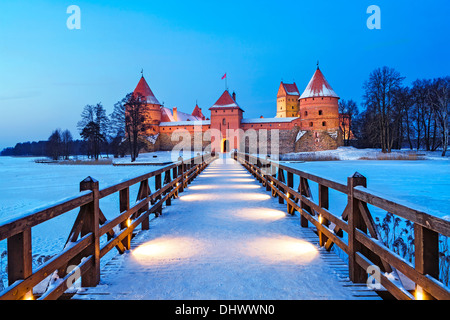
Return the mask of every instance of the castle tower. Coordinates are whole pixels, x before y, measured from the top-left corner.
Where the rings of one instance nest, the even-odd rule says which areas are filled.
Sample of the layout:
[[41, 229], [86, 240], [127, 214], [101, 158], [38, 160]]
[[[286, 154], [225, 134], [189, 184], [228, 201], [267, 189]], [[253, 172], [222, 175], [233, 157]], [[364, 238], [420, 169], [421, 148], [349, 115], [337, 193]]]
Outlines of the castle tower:
[[336, 131], [339, 127], [339, 119], [338, 102], [339, 98], [327, 81], [318, 67], [305, 90], [299, 99], [299, 113], [302, 123], [302, 128], [306, 130], [319, 130]]
[[277, 111], [276, 118], [296, 117], [298, 116], [299, 108], [298, 100], [300, 95], [297, 87], [295, 83], [289, 84], [281, 82], [279, 88], [277, 96]]
[[211, 128], [217, 130], [218, 134], [220, 131], [220, 137], [214, 137], [212, 143], [212, 151], [221, 152], [227, 152], [238, 148], [240, 140], [239, 133], [240, 126], [243, 116], [243, 111], [236, 102], [236, 96], [234, 92], [232, 97], [226, 89], [221, 96], [209, 110], [211, 111]]
[[161, 121], [161, 105], [153, 93], [145, 79], [143, 75], [140, 80], [133, 93], [133, 95], [143, 97], [145, 102], [145, 106], [147, 109], [146, 120], [151, 126], [146, 130], [145, 135], [148, 136], [154, 135], [159, 133], [159, 125]]

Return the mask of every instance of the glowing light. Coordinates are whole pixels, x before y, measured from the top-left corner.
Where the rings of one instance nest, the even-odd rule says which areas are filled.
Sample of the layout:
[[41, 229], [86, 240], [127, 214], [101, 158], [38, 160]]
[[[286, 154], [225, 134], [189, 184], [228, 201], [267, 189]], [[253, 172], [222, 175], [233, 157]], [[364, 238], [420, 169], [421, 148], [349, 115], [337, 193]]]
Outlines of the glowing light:
[[163, 263], [167, 264], [171, 263], [175, 263], [181, 259], [185, 259], [197, 254], [202, 250], [203, 245], [200, 241], [187, 237], [164, 237], [152, 240], [141, 245], [132, 251], [133, 258], [140, 264], [145, 265], [159, 264]]
[[189, 189], [192, 190], [200, 190], [221, 189], [257, 189], [262, 188], [258, 185], [254, 184], [226, 184], [222, 185], [208, 184], [203, 185], [202, 183], [202, 185], [198, 185], [190, 186]]
[[323, 223], [323, 219], [322, 215], [319, 215], [318, 220], [321, 225]]
[[288, 192], [286, 195], [289, 199], [290, 195]]
[[288, 261], [299, 264], [306, 264], [315, 259], [318, 254], [317, 248], [309, 242], [295, 238], [286, 236], [276, 237], [258, 238], [245, 244], [245, 248], [244, 251], [250, 256], [255, 257], [270, 263], [278, 263], [282, 261]]
[[253, 182], [256, 180], [249, 178], [232, 178], [228, 180], [231, 180], [229, 181], [236, 182]]
[[207, 200], [213, 201], [220, 200], [218, 201], [227, 200], [232, 200], [257, 201], [261, 201], [270, 199], [270, 195], [257, 193], [232, 193], [227, 192], [219, 194], [212, 194], [204, 193], [190, 194], [181, 196], [179, 199], [183, 201], [209, 201]]
[[194, 190], [201, 190], [216, 189], [220, 186], [217, 185], [197, 185], [193, 186], [190, 186], [189, 189]]
[[207, 200], [210, 196], [207, 194], [191, 194], [189, 195], [184, 195], [179, 198], [180, 200], [185, 201], [198, 201]]
[[415, 291], [415, 296], [416, 300], [424, 300], [424, 295], [422, 287], [418, 286], [417, 287]]
[[27, 292], [24, 296], [23, 299], [24, 300], [35, 300], [33, 295], [32, 291]]
[[126, 221], [126, 226], [129, 227], [131, 226], [131, 220], [129, 217]]
[[213, 174], [207, 173], [203, 174], [202, 173], [202, 177], [248, 177], [252, 176], [249, 174], [239, 173], [234, 174], [223, 173], [219, 174], [211, 173]]
[[246, 208], [245, 210], [239, 211], [235, 213], [235, 217], [236, 216], [243, 219], [250, 220], [268, 220], [273, 221], [281, 219], [286, 217], [286, 215], [283, 211], [274, 209], [262, 208]]

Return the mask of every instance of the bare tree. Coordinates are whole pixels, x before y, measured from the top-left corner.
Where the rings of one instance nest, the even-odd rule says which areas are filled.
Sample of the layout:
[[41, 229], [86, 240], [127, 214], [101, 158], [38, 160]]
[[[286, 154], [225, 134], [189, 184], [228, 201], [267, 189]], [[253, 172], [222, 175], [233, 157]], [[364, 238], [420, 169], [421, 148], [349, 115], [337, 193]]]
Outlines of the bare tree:
[[442, 152], [442, 156], [445, 156], [448, 147], [449, 139], [449, 124], [450, 102], [450, 77], [434, 79], [428, 91], [428, 98], [431, 105], [436, 116], [436, 119], [439, 125], [441, 133], [442, 145], [443, 150]]
[[98, 160], [101, 150], [102, 143], [106, 142], [106, 139], [109, 128], [109, 119], [106, 114], [105, 110], [101, 103], [94, 105], [87, 105], [85, 106], [81, 115], [81, 119], [78, 123], [78, 128], [83, 139], [88, 145], [88, 155], [93, 157]]
[[57, 129], [52, 132], [47, 142], [47, 155], [54, 160], [58, 160], [60, 157], [62, 153], [62, 145], [61, 130]]
[[391, 152], [395, 136], [394, 132], [398, 123], [401, 114], [394, 104], [393, 104], [394, 92], [400, 88], [404, 78], [394, 68], [383, 67], [375, 70], [369, 75], [369, 80], [364, 83], [365, 94], [364, 95], [364, 104], [366, 107], [368, 112], [371, 113], [376, 124], [375, 130], [372, 134], [377, 135], [382, 152]]
[[67, 160], [68, 160], [71, 153], [73, 138], [71, 132], [67, 129], [61, 133], [62, 151], [62, 155], [66, 161]]
[[359, 111], [356, 102], [351, 99], [347, 100], [342, 99], [339, 103], [339, 112], [342, 116], [342, 120], [341, 127], [343, 131], [344, 145], [349, 145], [349, 141], [353, 133], [353, 124], [352, 124], [354, 117], [358, 115]]
[[150, 125], [148, 118], [148, 108], [146, 103], [144, 97], [138, 94], [128, 93], [126, 97], [117, 103], [116, 103], [113, 114], [114, 124], [118, 133], [120, 133], [120, 126], [124, 123], [124, 132], [128, 145], [129, 150], [131, 157], [131, 161], [134, 162], [138, 156], [141, 149], [145, 144], [143, 143], [145, 131], [149, 129]]

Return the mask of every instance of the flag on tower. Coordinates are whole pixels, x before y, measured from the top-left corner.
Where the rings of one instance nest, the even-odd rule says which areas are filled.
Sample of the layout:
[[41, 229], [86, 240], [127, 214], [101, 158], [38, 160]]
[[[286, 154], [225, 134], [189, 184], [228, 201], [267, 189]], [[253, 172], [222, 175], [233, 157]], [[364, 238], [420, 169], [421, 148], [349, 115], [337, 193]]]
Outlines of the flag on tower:
[[226, 78], [226, 73], [222, 76], [221, 80], [222, 78], [222, 80]]

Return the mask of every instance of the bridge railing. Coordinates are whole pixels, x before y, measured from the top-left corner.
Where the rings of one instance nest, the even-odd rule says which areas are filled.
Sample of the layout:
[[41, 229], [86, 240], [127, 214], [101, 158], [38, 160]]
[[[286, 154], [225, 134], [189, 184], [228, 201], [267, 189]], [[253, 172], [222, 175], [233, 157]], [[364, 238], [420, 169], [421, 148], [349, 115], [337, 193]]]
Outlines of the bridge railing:
[[[442, 219], [390, 198], [367, 188], [367, 179], [358, 173], [348, 178], [346, 184], [328, 179], [290, 167], [269, 159], [238, 152], [233, 154], [234, 158], [245, 166], [280, 202], [287, 204], [287, 212], [292, 215], [296, 211], [300, 213], [300, 223], [302, 227], [308, 227], [308, 222], [316, 227], [319, 238], [319, 244], [329, 251], [334, 244], [348, 255], [349, 273], [350, 280], [356, 283], [363, 283], [375, 279], [397, 299], [450, 299], [449, 289], [439, 280], [439, 236], [450, 237], [450, 221]], [[367, 205], [374, 206], [411, 222], [414, 226], [414, 265], [408, 262], [384, 244]], [[329, 211], [329, 189], [335, 190], [347, 196], [347, 204], [342, 214], [337, 215]], [[313, 201], [309, 180], [318, 184], [318, 202]], [[406, 276], [413, 285], [412, 290], [404, 286]], [[294, 189], [294, 180], [299, 182], [298, 188]], [[395, 275], [394, 279], [389, 275]]]
[[[98, 181], [90, 177], [80, 182], [80, 195], [53, 205], [39, 211], [26, 214], [19, 218], [0, 224], [0, 241], [7, 239], [7, 269], [9, 285], [0, 294], [0, 300], [34, 299], [33, 288], [49, 277], [52, 278], [45, 292], [37, 299], [57, 299], [81, 277], [81, 283], [83, 287], [96, 286], [100, 279], [100, 259], [112, 249], [116, 248], [121, 254], [129, 249], [134, 230], [140, 225], [142, 230], [149, 229], [149, 215], [154, 213], [156, 217], [162, 213], [162, 204], [171, 205], [171, 199], [176, 198], [187, 186], [215, 157], [210, 155], [204, 155], [171, 164], [137, 177], [100, 190]], [[31, 231], [33, 227], [77, 208], [80, 209], [63, 251], [33, 270], [32, 265], [32, 244]], [[119, 193], [120, 214], [111, 220], [107, 220], [100, 207], [99, 200], [115, 193]], [[130, 202], [130, 187], [139, 183], [139, 189], [136, 203], [131, 207]], [[155, 189], [152, 193], [149, 183], [149, 178], [154, 178]], [[107, 241], [100, 245], [100, 237], [106, 235]]]

